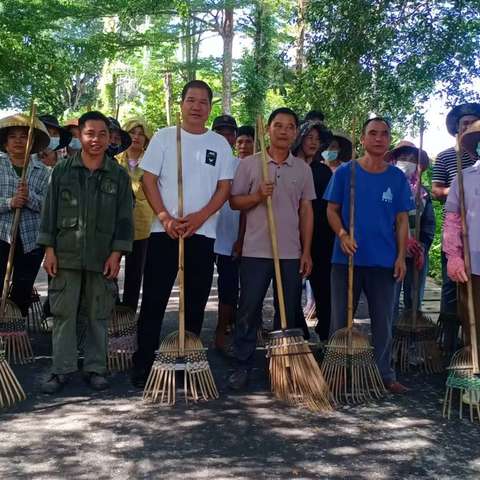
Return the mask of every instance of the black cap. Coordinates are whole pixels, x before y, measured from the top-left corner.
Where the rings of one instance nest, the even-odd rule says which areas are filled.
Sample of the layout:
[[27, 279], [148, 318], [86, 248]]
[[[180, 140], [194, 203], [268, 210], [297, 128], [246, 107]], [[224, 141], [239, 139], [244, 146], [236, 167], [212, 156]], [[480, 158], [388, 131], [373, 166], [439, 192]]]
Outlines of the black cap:
[[235, 132], [238, 130], [237, 124], [235, 120], [232, 116], [228, 115], [220, 115], [215, 118], [212, 125], [212, 130], [214, 131], [220, 128], [224, 127], [228, 127], [232, 128]]
[[68, 146], [72, 138], [72, 133], [68, 130], [60, 126], [58, 119], [52, 115], [47, 114], [38, 116], [39, 120], [48, 128], [49, 127], [58, 130], [60, 139], [59, 144], [55, 150], [59, 150]]

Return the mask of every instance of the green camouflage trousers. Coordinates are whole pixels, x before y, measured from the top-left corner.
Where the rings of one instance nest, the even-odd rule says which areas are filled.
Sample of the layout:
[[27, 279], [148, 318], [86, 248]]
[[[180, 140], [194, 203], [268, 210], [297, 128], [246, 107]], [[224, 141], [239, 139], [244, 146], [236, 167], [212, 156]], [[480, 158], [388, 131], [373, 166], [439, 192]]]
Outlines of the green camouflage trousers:
[[59, 269], [56, 276], [51, 280], [49, 288], [49, 298], [53, 320], [52, 344], [53, 356], [53, 364], [52, 373], [59, 374], [65, 374], [77, 371], [77, 322], [85, 322], [86, 330], [83, 370], [87, 372], [93, 372], [104, 375], [106, 371], [108, 332], [108, 321], [115, 303], [116, 295], [116, 286], [112, 280], [107, 280], [102, 273], [83, 270]]

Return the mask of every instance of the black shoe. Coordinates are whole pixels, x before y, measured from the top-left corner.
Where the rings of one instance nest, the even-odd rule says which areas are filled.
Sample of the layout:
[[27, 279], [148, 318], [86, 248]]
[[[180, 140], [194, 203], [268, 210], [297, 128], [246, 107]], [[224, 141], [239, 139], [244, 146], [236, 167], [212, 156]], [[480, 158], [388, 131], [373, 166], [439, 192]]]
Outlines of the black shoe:
[[67, 375], [59, 374], [51, 374], [47, 380], [43, 383], [41, 388], [42, 392], [48, 394], [52, 394], [60, 392], [68, 381]]
[[93, 389], [97, 391], [102, 391], [108, 389], [110, 386], [108, 381], [104, 376], [94, 372], [89, 372], [84, 377], [87, 384]]
[[233, 390], [238, 391], [245, 389], [249, 381], [250, 377], [250, 372], [245, 369], [237, 369], [232, 373], [228, 379], [228, 387]]
[[148, 374], [149, 373], [144, 370], [139, 370], [135, 369], [132, 371], [131, 378], [130, 376], [131, 383], [135, 388], [144, 389], [145, 386], [148, 378]]

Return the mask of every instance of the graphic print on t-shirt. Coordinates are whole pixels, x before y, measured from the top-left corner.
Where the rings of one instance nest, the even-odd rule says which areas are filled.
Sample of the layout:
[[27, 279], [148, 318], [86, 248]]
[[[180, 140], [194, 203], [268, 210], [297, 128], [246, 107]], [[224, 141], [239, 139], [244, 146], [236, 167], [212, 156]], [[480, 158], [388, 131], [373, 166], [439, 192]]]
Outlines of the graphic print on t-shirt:
[[205, 163], [209, 165], [214, 166], [216, 165], [217, 153], [217, 152], [210, 150], [209, 151], [207, 148], [206, 153]]
[[392, 203], [393, 199], [393, 195], [390, 187], [389, 186], [387, 190], [383, 192], [382, 199], [383, 202]]

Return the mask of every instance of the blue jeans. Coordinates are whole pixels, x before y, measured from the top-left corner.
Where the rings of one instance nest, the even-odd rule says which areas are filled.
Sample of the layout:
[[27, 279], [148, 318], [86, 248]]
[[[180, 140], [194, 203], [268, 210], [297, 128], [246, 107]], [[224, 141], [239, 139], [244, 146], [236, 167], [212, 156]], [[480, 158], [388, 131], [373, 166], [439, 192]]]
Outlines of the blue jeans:
[[[374, 350], [374, 357], [383, 380], [386, 384], [395, 381], [395, 372], [392, 366], [392, 317], [395, 280], [393, 276], [393, 268], [369, 267], [355, 267], [354, 271], [353, 292], [354, 312], [356, 309], [362, 289], [367, 297], [371, 322], [372, 339]], [[333, 264], [331, 274], [332, 302], [332, 309], [330, 335], [347, 325], [347, 315], [348, 269], [347, 265]]]

